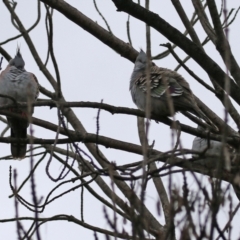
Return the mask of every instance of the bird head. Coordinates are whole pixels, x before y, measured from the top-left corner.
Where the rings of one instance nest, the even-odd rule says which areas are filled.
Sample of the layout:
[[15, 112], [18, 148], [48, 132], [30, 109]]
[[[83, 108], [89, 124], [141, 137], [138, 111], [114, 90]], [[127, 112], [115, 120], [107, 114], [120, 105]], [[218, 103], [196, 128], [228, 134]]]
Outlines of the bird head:
[[145, 71], [145, 69], [147, 65], [147, 57], [146, 53], [142, 50], [141, 49], [135, 61], [134, 71]]
[[21, 55], [20, 50], [18, 47], [16, 55], [13, 59], [10, 60], [9, 65], [11, 66], [15, 66], [16, 68], [23, 69], [25, 64], [25, 63]]

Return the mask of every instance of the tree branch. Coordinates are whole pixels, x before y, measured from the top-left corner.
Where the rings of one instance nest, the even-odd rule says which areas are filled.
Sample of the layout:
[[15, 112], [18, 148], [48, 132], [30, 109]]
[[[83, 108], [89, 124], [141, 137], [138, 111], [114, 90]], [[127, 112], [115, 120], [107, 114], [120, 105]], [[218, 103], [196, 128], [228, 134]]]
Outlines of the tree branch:
[[[165, 21], [158, 15], [150, 11], [148, 11], [144, 8], [130, 0], [112, 0], [116, 6], [119, 11], [123, 11], [148, 24], [172, 42], [178, 46], [198, 63], [213, 79], [216, 79], [220, 86], [224, 89], [225, 78], [226, 76], [225, 72], [219, 67], [217, 63], [212, 60], [202, 49], [202, 48], [198, 46], [186, 37], [179, 31], [173, 27]], [[235, 84], [233, 80], [230, 78], [231, 85], [231, 89], [230, 94], [237, 103], [240, 104], [240, 93], [239, 95], [240, 90], [239, 86]]]

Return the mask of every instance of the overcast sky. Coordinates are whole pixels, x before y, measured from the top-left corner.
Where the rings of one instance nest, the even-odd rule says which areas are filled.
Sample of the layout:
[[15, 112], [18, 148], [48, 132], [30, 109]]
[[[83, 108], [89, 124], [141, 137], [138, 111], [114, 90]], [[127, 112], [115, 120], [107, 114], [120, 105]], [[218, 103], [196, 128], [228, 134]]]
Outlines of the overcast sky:
[[[129, 90], [129, 80], [133, 68], [133, 64], [102, 43], [91, 35], [55, 11], [54, 16], [54, 49], [57, 59], [61, 75], [62, 89], [65, 99], [69, 101], [83, 101], [100, 102], [102, 98], [104, 102], [112, 105], [136, 108], [131, 98]], [[101, 110], [100, 121], [100, 134], [109, 137], [128, 142], [139, 144], [136, 122], [136, 116], [112, 115]], [[1, 178], [0, 187], [1, 191], [0, 198], [0, 219], [14, 217], [14, 200], [7, 197], [12, 193], [9, 186], [9, 165], [18, 170], [18, 186], [27, 175], [30, 167], [28, 158], [21, 161], [0, 161], [0, 172]], [[41, 234], [43, 240], [58, 239], [93, 239], [93, 233], [73, 223], [59, 221], [55, 223], [48, 223], [41, 227]], [[114, 4], [109, 0], [97, 0], [98, 6], [108, 22], [114, 35], [128, 43], [126, 28], [127, 13], [116, 12]], [[45, 209], [41, 217], [48, 217], [58, 214], [63, 213], [80, 217], [80, 192], [77, 190], [56, 201]], [[15, 55], [17, 44], [21, 46], [21, 52], [26, 64], [26, 69], [36, 75], [41, 85], [52, 90], [48, 82], [37, 66], [24, 40], [21, 38], [2, 46], [11, 56]], [[104, 228], [108, 226], [103, 216], [103, 206], [96, 201], [89, 193], [85, 191], [84, 213], [86, 222]], [[193, 79], [182, 69], [178, 70], [189, 83], [194, 93], [213, 110], [223, 117], [223, 109], [221, 104], [212, 94], [208, 92]], [[155, 148], [161, 151], [165, 151], [171, 148], [171, 133], [169, 127], [151, 121], [149, 141], [155, 140]], [[162, 1], [152, 0], [150, 8], [176, 28], [183, 32], [185, 30], [170, 1]], [[40, 24], [32, 31], [30, 35], [41, 58], [45, 62], [47, 51], [47, 40], [44, 22], [45, 12], [42, 4], [43, 15]], [[19, 1], [16, 10], [26, 29], [36, 20], [37, 6], [36, 1], [23, 1]], [[145, 24], [131, 17], [131, 34], [133, 47], [138, 50], [146, 48], [145, 31]], [[17, 30], [12, 26], [9, 13], [4, 4], [0, 1], [0, 17], [1, 27], [0, 42], [18, 34]], [[101, 26], [106, 27], [96, 11], [92, 0], [70, 0], [69, 3]], [[97, 109], [73, 109], [89, 133], [96, 133], [96, 121]], [[44, 159], [36, 175], [39, 196], [46, 196], [47, 192], [55, 185], [47, 177], [45, 173], [45, 166], [48, 159]], [[141, 160], [141, 156], [99, 147], [109, 159], [120, 164]], [[231, 47], [237, 61], [240, 62], [239, 28], [240, 20], [239, 15], [230, 27], [229, 36]], [[170, 42], [164, 37], [152, 29], [151, 34], [152, 56], [166, 50], [158, 44]], [[35, 108], [34, 116], [57, 124], [56, 110], [45, 107]], [[0, 239], [17, 239], [15, 223], [8, 223], [0, 226]], [[156, 212], [157, 195], [155, 190], [151, 191], [151, 183], [147, 193], [147, 205], [152, 212]], [[34, 126], [34, 135], [40, 138], [55, 138], [55, 133]], [[175, 60], [170, 56], [165, 59], [154, 62], [159, 66], [174, 69], [177, 65]], [[221, 58], [213, 46], [209, 43], [206, 48], [207, 53], [221, 66], [223, 66]], [[190, 60], [188, 65], [195, 73], [208, 82], [208, 77], [194, 61]], [[191, 148], [193, 136], [182, 133], [181, 138], [183, 147]], [[192, 16], [193, 8], [190, 0], [184, 0], [184, 8], [190, 19]], [[50, 168], [53, 176], [58, 176], [61, 170], [61, 165], [56, 161]], [[0, 143], [1, 157], [10, 154], [10, 148], [8, 144]], [[182, 122], [195, 127], [196, 125], [178, 113], [175, 117]], [[31, 201], [30, 188], [27, 184], [21, 194]], [[20, 206], [20, 216], [33, 216], [33, 213]], [[228, 1], [228, 9], [238, 7], [239, 1]], [[196, 27], [202, 41], [205, 37], [204, 32], [198, 23]], [[223, 211], [220, 215], [224, 223], [228, 216], [227, 211]], [[239, 227], [235, 227], [233, 231], [237, 239], [239, 235]], [[239, 226], [239, 213], [234, 220], [235, 225]], [[176, 175], [175, 182], [181, 182], [181, 175]], [[177, 53], [183, 58], [186, 54], [178, 49]], [[3, 59], [2, 68], [4, 69], [8, 63]], [[163, 223], [163, 217], [156, 215], [158, 220]], [[0, 131], [4, 130], [4, 125], [0, 122]], [[167, 187], [168, 178], [162, 178]], [[53, 69], [50, 63], [49, 68], [53, 75]], [[234, 198], [235, 206], [239, 201]], [[91, 186], [97, 188], [93, 182]], [[40, 98], [46, 97], [40, 94]], [[231, 122], [232, 127], [236, 126]], [[84, 149], [83, 144], [79, 145]]]

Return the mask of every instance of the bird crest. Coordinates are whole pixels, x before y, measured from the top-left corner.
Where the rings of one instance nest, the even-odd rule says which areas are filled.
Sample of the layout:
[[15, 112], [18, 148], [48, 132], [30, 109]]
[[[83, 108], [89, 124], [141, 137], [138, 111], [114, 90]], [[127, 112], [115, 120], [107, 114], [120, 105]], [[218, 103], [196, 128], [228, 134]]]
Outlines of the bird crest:
[[20, 53], [20, 48], [21, 48], [20, 44], [17, 44], [16, 55], [19, 53]]

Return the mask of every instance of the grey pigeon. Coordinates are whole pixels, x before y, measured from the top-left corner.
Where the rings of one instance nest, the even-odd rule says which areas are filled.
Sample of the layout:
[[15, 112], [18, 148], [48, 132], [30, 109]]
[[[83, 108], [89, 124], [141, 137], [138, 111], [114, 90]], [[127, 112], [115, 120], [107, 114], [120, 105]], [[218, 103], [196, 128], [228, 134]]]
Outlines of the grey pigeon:
[[[18, 47], [16, 55], [13, 59], [11, 59], [6, 69], [1, 72], [0, 77], [0, 94], [4, 94], [13, 98], [19, 102], [26, 102], [30, 103], [34, 102], [37, 98], [39, 93], [39, 85], [36, 76], [32, 73], [28, 72], [24, 69], [25, 63], [20, 52], [20, 50]], [[9, 117], [7, 118], [9, 125], [11, 128], [11, 137], [19, 139], [27, 137], [27, 128], [29, 124], [28, 119], [29, 112], [27, 108], [21, 109], [16, 107], [8, 110], [21, 115], [26, 119], [20, 119]], [[19, 142], [17, 143], [11, 143], [11, 152], [14, 159], [21, 159], [25, 157], [27, 144]], [[13, 103], [11, 99], [3, 97], [0, 97], [0, 105], [11, 104]]]
[[[231, 165], [233, 165], [235, 160], [234, 161], [234, 157], [229, 157], [229, 159], [224, 159], [224, 163], [221, 163], [221, 156], [223, 149], [223, 143], [221, 142], [216, 141], [212, 140], [209, 141], [209, 148], [208, 145], [208, 140], [203, 138], [197, 137], [195, 137], [193, 141], [192, 148], [192, 150], [200, 152], [206, 150], [205, 154], [214, 155], [217, 157], [213, 157], [207, 156], [201, 159], [199, 159], [195, 162], [197, 163], [204, 167], [209, 171], [216, 170], [220, 167], [221, 171], [231, 170], [230, 169]], [[232, 184], [233, 188], [238, 199], [240, 200], [240, 176], [237, 174], [234, 178]], [[227, 144], [227, 149], [229, 154], [233, 154], [235, 150]], [[203, 127], [198, 126], [198, 130], [204, 131]], [[198, 157], [198, 154], [193, 154], [192, 156], [193, 158]]]
[[[174, 71], [165, 68], [161, 68], [156, 66], [151, 66], [150, 71], [150, 78], [151, 110], [151, 114], [158, 116], [170, 116], [172, 115], [169, 109], [169, 105], [167, 99], [166, 91], [168, 91], [172, 98], [173, 103], [175, 112], [190, 112], [208, 122], [210, 121], [199, 108], [196, 103], [189, 85], [181, 75]], [[140, 110], [145, 111], [146, 103], [147, 82], [146, 71], [147, 57], [145, 53], [141, 50], [139, 54], [136, 59], [134, 68], [133, 72], [131, 76], [130, 85], [130, 89], [133, 101], [137, 106]]]
[[[207, 157], [203, 159], [197, 161], [197, 163], [203, 165], [209, 169], [216, 169], [220, 161], [219, 160], [222, 152], [223, 144], [220, 142], [212, 140], [209, 141], [209, 147], [208, 144], [208, 140], [204, 138], [196, 137], [195, 137], [192, 144], [192, 150], [200, 152], [206, 151], [205, 153], [211, 155], [215, 155], [219, 157]], [[204, 131], [204, 129], [200, 126], [199, 125], [197, 129], [201, 131]], [[193, 154], [192, 157], [198, 157], [198, 154]]]

